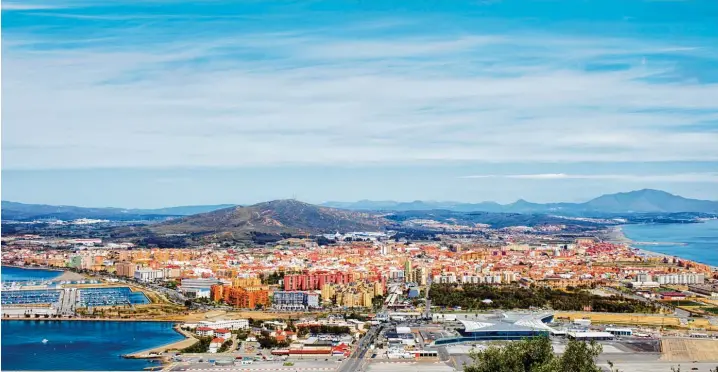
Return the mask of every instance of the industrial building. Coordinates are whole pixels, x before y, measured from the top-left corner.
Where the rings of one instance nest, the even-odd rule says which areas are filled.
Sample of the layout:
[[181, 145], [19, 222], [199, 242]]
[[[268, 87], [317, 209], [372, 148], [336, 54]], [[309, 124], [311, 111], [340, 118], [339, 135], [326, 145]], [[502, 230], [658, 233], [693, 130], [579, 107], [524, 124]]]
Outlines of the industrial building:
[[504, 313], [497, 316], [489, 317], [480, 321], [468, 320], [458, 320], [462, 327], [458, 330], [459, 336], [438, 339], [434, 341], [433, 345], [443, 345], [479, 341], [518, 340], [535, 337], [548, 336], [555, 331], [546, 324], [553, 321], [553, 314], [548, 313], [538, 314]]

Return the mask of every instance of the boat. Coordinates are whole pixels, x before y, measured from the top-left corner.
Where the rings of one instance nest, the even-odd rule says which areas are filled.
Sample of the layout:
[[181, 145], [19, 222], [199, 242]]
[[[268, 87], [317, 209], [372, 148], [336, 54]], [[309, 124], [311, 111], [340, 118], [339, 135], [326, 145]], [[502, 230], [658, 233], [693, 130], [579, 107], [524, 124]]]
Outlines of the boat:
[[45, 344], [50, 340], [44, 339], [43, 339], [42, 342], [44, 344]]

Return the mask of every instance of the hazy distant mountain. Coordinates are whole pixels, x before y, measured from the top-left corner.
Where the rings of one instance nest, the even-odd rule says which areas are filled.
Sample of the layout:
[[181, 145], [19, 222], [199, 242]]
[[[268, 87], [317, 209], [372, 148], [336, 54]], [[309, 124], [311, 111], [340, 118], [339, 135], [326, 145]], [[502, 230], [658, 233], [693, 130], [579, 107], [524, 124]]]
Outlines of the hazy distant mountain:
[[2, 201], [2, 218], [6, 220], [60, 219], [65, 220], [70, 220], [82, 218], [104, 219], [115, 220], [131, 220], [142, 219], [152, 216], [182, 216], [212, 211], [232, 206], [231, 204], [213, 205], [185, 206], [172, 207], [155, 209], [134, 209], [112, 208], [90, 208], [71, 206], [58, 206], [38, 204], [28, 204], [6, 201]]
[[244, 207], [238, 206], [180, 218], [150, 226], [150, 230], [158, 234], [178, 233], [193, 234], [206, 234], [210, 233], [225, 234], [231, 234], [238, 238], [253, 233], [278, 234], [284, 233], [295, 234], [307, 234], [358, 231], [376, 231], [387, 225], [386, 220], [371, 213], [353, 211], [317, 206], [293, 200], [276, 200]]
[[320, 204], [323, 206], [337, 208], [355, 210], [364, 210], [369, 211], [373, 210], [396, 211], [444, 210], [461, 211], [467, 212], [474, 211], [499, 211], [504, 207], [499, 204], [494, 202], [472, 203], [448, 202], [426, 201], [401, 202], [391, 201], [378, 201], [362, 200], [357, 202], [340, 202], [332, 201]]
[[633, 212], [704, 212], [711, 213], [718, 212], [718, 202], [685, 198], [662, 191], [649, 189], [605, 195], [599, 197], [582, 204], [586, 210], [616, 213]]
[[521, 199], [513, 203], [503, 205], [491, 202], [473, 203], [445, 202], [426, 201], [402, 202], [387, 201], [375, 202], [364, 200], [355, 203], [339, 202], [328, 202], [321, 205], [354, 210], [371, 210], [404, 211], [427, 210], [438, 209], [463, 212], [475, 211], [515, 213], [535, 213], [580, 215], [596, 213], [604, 214], [619, 213], [651, 213], [660, 212], [667, 213], [690, 212], [718, 213], [718, 202], [685, 198], [658, 190], [645, 189], [629, 192], [603, 195], [584, 203], [532, 203]]

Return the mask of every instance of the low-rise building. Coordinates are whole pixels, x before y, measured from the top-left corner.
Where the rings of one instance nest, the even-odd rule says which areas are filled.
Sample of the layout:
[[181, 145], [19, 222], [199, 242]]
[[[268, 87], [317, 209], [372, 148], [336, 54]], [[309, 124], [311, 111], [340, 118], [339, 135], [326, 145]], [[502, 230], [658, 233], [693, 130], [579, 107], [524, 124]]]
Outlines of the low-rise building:
[[135, 280], [142, 282], [151, 282], [163, 278], [163, 271], [161, 270], [145, 269], [141, 269], [134, 272], [134, 276]]
[[196, 328], [195, 331], [196, 334], [201, 337], [209, 337], [214, 336], [214, 329], [205, 326], [201, 326]]

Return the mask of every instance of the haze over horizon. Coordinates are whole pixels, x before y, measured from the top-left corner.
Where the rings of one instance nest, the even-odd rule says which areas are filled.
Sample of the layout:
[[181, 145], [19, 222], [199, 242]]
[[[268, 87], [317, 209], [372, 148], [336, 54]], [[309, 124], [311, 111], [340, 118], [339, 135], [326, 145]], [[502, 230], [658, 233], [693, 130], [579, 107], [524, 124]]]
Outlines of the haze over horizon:
[[[283, 198], [276, 198], [247, 203], [237, 202], [214, 203], [204, 204], [179, 204], [159, 206], [139, 207], [124, 205], [88, 205], [66, 204], [49, 204], [47, 205], [66, 206], [88, 208], [109, 208], [132, 209], [158, 209], [180, 207], [203, 206], [228, 206], [232, 205], [243, 206], [247, 206], [280, 200], [296, 200], [300, 202], [316, 205], [322, 205], [334, 208], [346, 208], [337, 204], [346, 203], [356, 203], [367, 202], [380, 203], [384, 202], [407, 203], [419, 202], [426, 203], [459, 203], [468, 204], [495, 203], [506, 206], [523, 201], [525, 202], [541, 204], [562, 203], [585, 203], [603, 196], [625, 193], [637, 193], [643, 191], [653, 191], [664, 192], [663, 190], [647, 189], [631, 190], [609, 194], [603, 194], [584, 200], [571, 201], [557, 200], [545, 202], [538, 202], [521, 198], [508, 202], [497, 202], [493, 200], [477, 200], [473, 201], [443, 200], [419, 199], [408, 200], [378, 199], [338, 200], [327, 200], [319, 202], [313, 202], [299, 199], [295, 197]], [[31, 205], [39, 205], [48, 203], [37, 203], [14, 200], [2, 199], [3, 202], [9, 202], [26, 204]], [[718, 202], [718, 200], [705, 199], [704, 201], [711, 201]], [[694, 200], [700, 200], [702, 199], [688, 198]], [[685, 196], [672, 194], [679, 197]], [[355, 209], [353, 206], [348, 209]]]
[[341, 1], [216, 1], [199, 3], [74, 0], [9, 1], [2, 1], [3, 60], [2, 199], [30, 203], [143, 208], [222, 203], [246, 204], [293, 197], [309, 202], [372, 200], [448, 200], [462, 202], [582, 202], [603, 194], [650, 188], [696, 199], [718, 200], [718, 21], [718, 3], [712, 0], [682, 1], [623, 0], [534, 2], [468, 1], [357, 2]]

